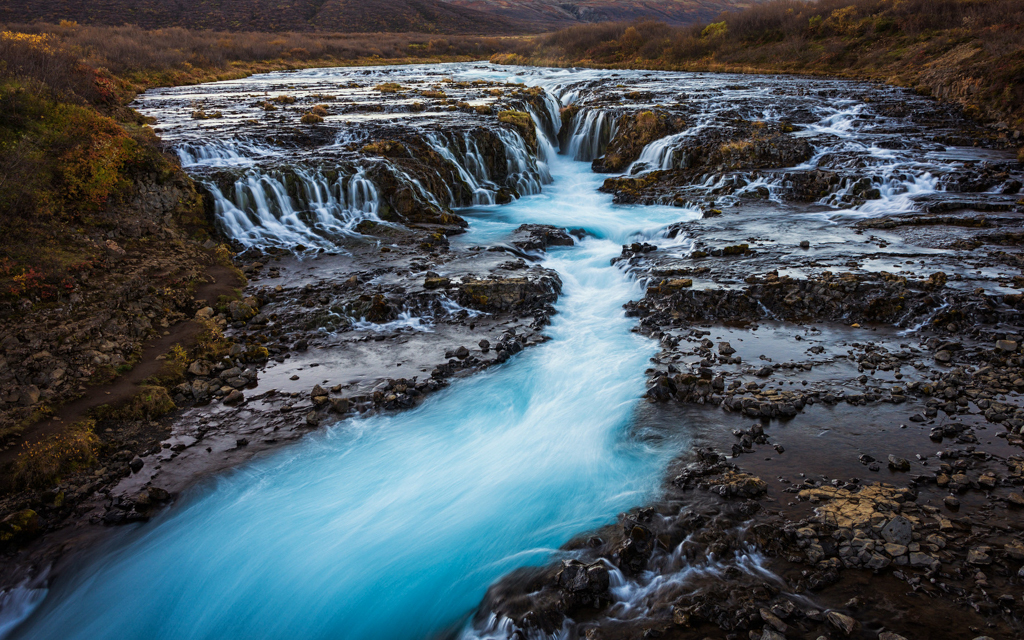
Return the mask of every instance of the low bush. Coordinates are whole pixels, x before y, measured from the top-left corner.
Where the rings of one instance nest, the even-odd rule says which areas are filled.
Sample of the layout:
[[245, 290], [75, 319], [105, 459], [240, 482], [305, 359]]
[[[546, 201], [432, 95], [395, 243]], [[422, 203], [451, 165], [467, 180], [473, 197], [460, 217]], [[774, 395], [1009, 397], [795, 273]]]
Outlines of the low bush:
[[70, 426], [60, 434], [34, 444], [27, 445], [16, 459], [10, 481], [15, 489], [40, 488], [57, 484], [63, 476], [93, 464], [95, 460], [95, 448], [98, 440], [93, 431], [96, 422], [88, 420]]

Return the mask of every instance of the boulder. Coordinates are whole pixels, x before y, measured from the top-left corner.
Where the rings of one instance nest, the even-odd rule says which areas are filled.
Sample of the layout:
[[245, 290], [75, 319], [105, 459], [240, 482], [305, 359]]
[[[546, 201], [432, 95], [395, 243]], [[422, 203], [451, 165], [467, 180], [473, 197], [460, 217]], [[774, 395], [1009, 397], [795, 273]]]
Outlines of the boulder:
[[189, 365], [188, 372], [189, 374], [200, 377], [206, 377], [210, 375], [211, 371], [211, 367], [210, 363], [204, 360], [196, 360]]
[[825, 617], [828, 624], [845, 635], [850, 636], [859, 629], [860, 625], [856, 620], [849, 616], [835, 611], [828, 611]]
[[1016, 341], [1008, 340], [998, 340], [996, 343], [996, 350], [1002, 352], [1007, 353], [1011, 353], [1016, 351], [1018, 346]]
[[912, 536], [913, 532], [912, 523], [906, 518], [902, 516], [897, 516], [888, 521], [882, 529], [881, 534], [885, 541], [894, 545], [908, 546], [913, 540]]
[[517, 228], [513, 234], [511, 242], [515, 246], [525, 251], [542, 251], [551, 246], [574, 246], [574, 240], [564, 229], [550, 225], [532, 224], [524, 224]]

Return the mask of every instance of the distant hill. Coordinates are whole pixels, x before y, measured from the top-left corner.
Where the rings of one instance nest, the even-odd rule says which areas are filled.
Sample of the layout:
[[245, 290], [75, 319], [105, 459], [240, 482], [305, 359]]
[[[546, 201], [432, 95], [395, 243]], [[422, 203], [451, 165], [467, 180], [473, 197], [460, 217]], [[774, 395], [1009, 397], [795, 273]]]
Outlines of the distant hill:
[[675, 25], [707, 22], [719, 16], [722, 12], [746, 8], [765, 0], [443, 0], [450, 5], [473, 9], [510, 19], [515, 23], [532, 29], [561, 28], [577, 23], [614, 22], [641, 20], [655, 20]]
[[75, 21], [84, 24], [118, 25], [133, 24], [145, 28], [179, 27], [228, 31], [263, 31], [396, 32], [498, 34], [523, 31], [506, 18], [439, 0], [86, 0], [0, 0], [0, 21], [11, 23]]
[[0, 0], [0, 22], [10, 23], [76, 21], [83, 24], [121, 25], [134, 24], [144, 28], [180, 27], [229, 31], [323, 31], [352, 33], [363, 32], [410, 32], [450, 34], [505, 35], [562, 28], [573, 24], [608, 21], [657, 20], [671, 24], [686, 24], [712, 19], [722, 11], [756, 4], [755, 0], [154, 0]]

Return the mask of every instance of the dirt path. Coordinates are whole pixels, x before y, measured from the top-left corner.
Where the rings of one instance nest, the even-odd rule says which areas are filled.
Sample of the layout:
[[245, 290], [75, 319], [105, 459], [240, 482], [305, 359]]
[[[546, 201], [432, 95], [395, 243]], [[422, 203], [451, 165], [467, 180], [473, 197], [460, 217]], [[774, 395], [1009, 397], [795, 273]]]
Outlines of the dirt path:
[[[144, 345], [140, 361], [130, 370], [108, 384], [93, 386], [87, 389], [82, 397], [60, 407], [54, 415], [27, 427], [14, 446], [0, 452], [0, 468], [16, 459], [25, 446], [41, 441], [61, 431], [67, 426], [85, 418], [90, 411], [102, 405], [122, 403], [137, 394], [139, 384], [160, 372], [165, 362], [157, 357], [167, 353], [176, 343], [188, 348], [193, 345], [202, 326], [191, 320], [187, 320], [168, 327], [168, 334], [147, 341]], [[233, 270], [220, 265], [211, 265], [206, 273], [212, 281], [198, 286], [194, 296], [194, 300], [216, 301], [220, 295], [231, 295], [240, 284]]]

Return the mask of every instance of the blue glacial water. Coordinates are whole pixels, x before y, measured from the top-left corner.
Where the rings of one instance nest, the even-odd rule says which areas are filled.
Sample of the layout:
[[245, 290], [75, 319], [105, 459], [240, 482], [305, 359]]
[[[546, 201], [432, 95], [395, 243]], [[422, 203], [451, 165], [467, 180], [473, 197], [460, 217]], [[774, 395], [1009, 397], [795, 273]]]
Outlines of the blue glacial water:
[[668, 459], [686, 445], [684, 434], [647, 434], [633, 423], [648, 361], [657, 344], [630, 332], [634, 322], [624, 316], [622, 303], [642, 293], [610, 260], [619, 254], [621, 243], [637, 237], [653, 238], [655, 230], [681, 217], [680, 209], [612, 206], [610, 197], [597, 192], [600, 181], [583, 162], [551, 158], [554, 182], [541, 193], [500, 208], [486, 207], [466, 212], [472, 227], [463, 242], [488, 241], [527, 221], [585, 229], [593, 233], [575, 247], [553, 250], [544, 263], [559, 272], [565, 287], [546, 343], [522, 353], [505, 365], [460, 382], [407, 413], [343, 421], [292, 446], [198, 487], [155, 521], [123, 533], [54, 584], [47, 597], [12, 637], [95, 640], [421, 638], [458, 630], [493, 581], [515, 567], [544, 563], [570, 537], [615, 519], [616, 514], [655, 495]]

